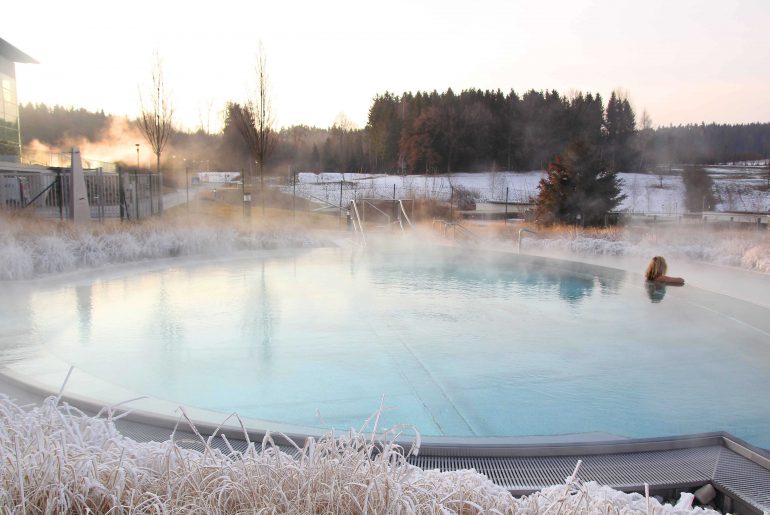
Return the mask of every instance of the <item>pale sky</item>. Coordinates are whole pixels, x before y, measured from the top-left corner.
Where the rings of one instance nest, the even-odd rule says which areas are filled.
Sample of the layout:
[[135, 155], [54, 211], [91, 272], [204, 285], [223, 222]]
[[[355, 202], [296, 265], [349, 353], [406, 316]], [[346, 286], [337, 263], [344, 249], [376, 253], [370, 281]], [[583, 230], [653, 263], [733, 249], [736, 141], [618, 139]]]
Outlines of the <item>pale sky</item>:
[[600, 92], [606, 101], [615, 87], [627, 91], [639, 117], [645, 108], [656, 126], [692, 122], [744, 123], [770, 121], [770, 1], [766, 0], [506, 0], [452, 2], [445, 0], [395, 0], [387, 2], [298, 0], [181, 2], [136, 0], [127, 3], [76, 0], [70, 1], [4, 2], [0, 24], [0, 36], [41, 62], [17, 65], [19, 101], [43, 102], [137, 116], [139, 86], [148, 84], [156, 50], [161, 57], [180, 126], [196, 129], [210, 111], [211, 129], [219, 129], [221, 108], [227, 100], [243, 101], [253, 84], [258, 44], [264, 45], [278, 127], [302, 123], [327, 128], [341, 112], [362, 128], [372, 99], [376, 93], [474, 88], [510, 90], [555, 89], [564, 94], [574, 90]]

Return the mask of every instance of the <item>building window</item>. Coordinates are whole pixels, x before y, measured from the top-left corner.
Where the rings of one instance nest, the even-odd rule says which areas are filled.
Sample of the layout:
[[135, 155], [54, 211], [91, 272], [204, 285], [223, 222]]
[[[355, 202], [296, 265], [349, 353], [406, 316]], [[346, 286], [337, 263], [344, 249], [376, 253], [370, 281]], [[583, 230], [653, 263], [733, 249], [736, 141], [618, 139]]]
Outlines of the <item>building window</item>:
[[18, 118], [18, 109], [15, 88], [15, 79], [7, 74], [0, 72], [0, 160], [16, 162], [20, 161], [20, 142]]

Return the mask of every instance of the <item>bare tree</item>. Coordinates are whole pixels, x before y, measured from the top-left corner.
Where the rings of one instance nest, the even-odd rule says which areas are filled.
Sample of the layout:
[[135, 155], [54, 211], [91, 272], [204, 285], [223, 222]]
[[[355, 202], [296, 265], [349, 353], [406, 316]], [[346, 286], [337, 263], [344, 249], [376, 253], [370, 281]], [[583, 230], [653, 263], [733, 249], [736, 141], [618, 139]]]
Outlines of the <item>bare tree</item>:
[[644, 109], [641, 117], [639, 129], [637, 133], [637, 139], [639, 159], [638, 171], [642, 172], [646, 167], [648, 160], [648, 154], [650, 145], [654, 137], [653, 124], [652, 120], [647, 110]]
[[264, 165], [265, 161], [271, 152], [275, 141], [275, 137], [273, 129], [274, 117], [272, 111], [272, 104], [269, 89], [269, 79], [267, 74], [266, 61], [266, 54], [260, 41], [257, 59], [257, 89], [255, 97], [250, 103], [250, 108], [254, 113], [254, 117], [256, 132], [256, 157], [258, 161], [261, 187], [264, 185]]
[[260, 42], [257, 56], [256, 75], [257, 81], [255, 91], [242, 105], [235, 103], [229, 104], [227, 108], [227, 116], [232, 118], [233, 123], [242, 137], [252, 159], [257, 162], [260, 181], [260, 188], [262, 192], [262, 207], [264, 213], [264, 166], [273, 148], [275, 140], [275, 134], [273, 128], [274, 119], [272, 109], [266, 63], [266, 56], [262, 43]]
[[211, 120], [213, 105], [213, 100], [209, 99], [207, 103], [203, 104], [199, 104], [198, 108], [199, 124], [199, 131], [207, 135], [211, 134]]
[[156, 156], [156, 171], [160, 174], [160, 163], [161, 155], [165, 148], [172, 131], [173, 107], [170, 101], [169, 93], [164, 80], [161, 59], [156, 54], [156, 59], [152, 74], [152, 88], [149, 95], [151, 99], [147, 103], [140, 90], [139, 98], [140, 104], [139, 128]]
[[[248, 102], [243, 105], [233, 102], [229, 102], [226, 107], [226, 119], [225, 124], [232, 123], [240, 134], [247, 148], [250, 157], [249, 174], [251, 177], [251, 166], [254, 161], [259, 161], [258, 156], [258, 142], [255, 115]], [[252, 182], [250, 176], [248, 182]]]

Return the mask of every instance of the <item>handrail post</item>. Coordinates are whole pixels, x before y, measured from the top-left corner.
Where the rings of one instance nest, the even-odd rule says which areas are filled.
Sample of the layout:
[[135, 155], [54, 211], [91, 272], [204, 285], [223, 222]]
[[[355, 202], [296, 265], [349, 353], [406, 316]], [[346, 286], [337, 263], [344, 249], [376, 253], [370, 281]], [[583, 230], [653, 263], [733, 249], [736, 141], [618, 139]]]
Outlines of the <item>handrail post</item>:
[[509, 191], [509, 187], [506, 187], [505, 204], [505, 218], [504, 225], [507, 225], [508, 217], [508, 205]]
[[[403, 214], [403, 218], [405, 218], [407, 222], [410, 227], [413, 227], [412, 223], [409, 217], [405, 211], [402, 200], [399, 199], [398, 202], [400, 210], [399, 215], [399, 221], [401, 218]], [[403, 224], [402, 226], [402, 231], [403, 229]]]
[[[352, 208], [352, 212], [355, 216], [355, 220], [352, 220], [355, 232], [358, 233], [360, 230], [362, 245], [366, 247], [366, 243], [364, 231], [360, 216], [358, 211], [356, 201], [351, 199], [350, 204]], [[356, 227], [356, 220], [358, 224]]]
[[57, 188], [57, 199], [59, 210], [59, 216], [60, 220], [63, 219], [63, 191], [62, 176], [61, 171], [57, 171], [57, 176], [56, 180]]
[[525, 232], [533, 234], [537, 234], [537, 232], [526, 228], [520, 228], [518, 232], [518, 252], [520, 255], [521, 251], [522, 233]]

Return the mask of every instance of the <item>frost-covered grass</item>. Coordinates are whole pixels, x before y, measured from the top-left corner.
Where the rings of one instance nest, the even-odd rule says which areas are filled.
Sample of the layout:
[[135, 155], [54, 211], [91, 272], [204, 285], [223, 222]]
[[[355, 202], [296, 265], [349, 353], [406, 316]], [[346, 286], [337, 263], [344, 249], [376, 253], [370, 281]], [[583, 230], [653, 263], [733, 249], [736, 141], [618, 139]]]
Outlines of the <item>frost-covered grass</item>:
[[349, 514], [372, 513], [642, 513], [653, 514], [717, 512], [691, 507], [692, 494], [683, 494], [677, 506], [663, 505], [649, 496], [626, 494], [592, 483], [583, 484], [573, 476], [567, 482], [518, 499], [473, 470], [445, 472], [422, 470], [407, 463], [407, 452], [393, 443], [394, 431], [373, 432], [371, 438], [355, 431], [308, 440], [288, 455], [273, 444], [269, 435], [260, 443], [249, 442], [247, 450], [222, 452], [211, 446], [211, 440], [202, 438], [203, 451], [182, 448], [174, 441], [140, 443], [122, 436], [115, 428], [110, 412], [106, 417], [90, 417], [50, 396], [40, 406], [22, 407], [0, 394], [0, 513], [334, 513]]
[[260, 225], [256, 227], [219, 220], [193, 222], [187, 219], [152, 219], [136, 223], [109, 222], [102, 224], [95, 223], [79, 226], [66, 222], [0, 216], [0, 280], [28, 279], [42, 275], [130, 262], [180, 256], [193, 256], [222, 255], [236, 251], [291, 247], [309, 247], [323, 245], [322, 240], [303, 229], [277, 225]]
[[[527, 236], [523, 241], [523, 249], [573, 253], [577, 255], [601, 255], [642, 257], [647, 258], [657, 255], [713, 264], [736, 267], [770, 274], [770, 230], [732, 229], [714, 230], [700, 225], [664, 226], [650, 226], [643, 227], [619, 227], [607, 229], [576, 229], [567, 225], [550, 228], [532, 227], [539, 232], [536, 236]], [[503, 233], [508, 238], [514, 238], [515, 226], [508, 226]]]

